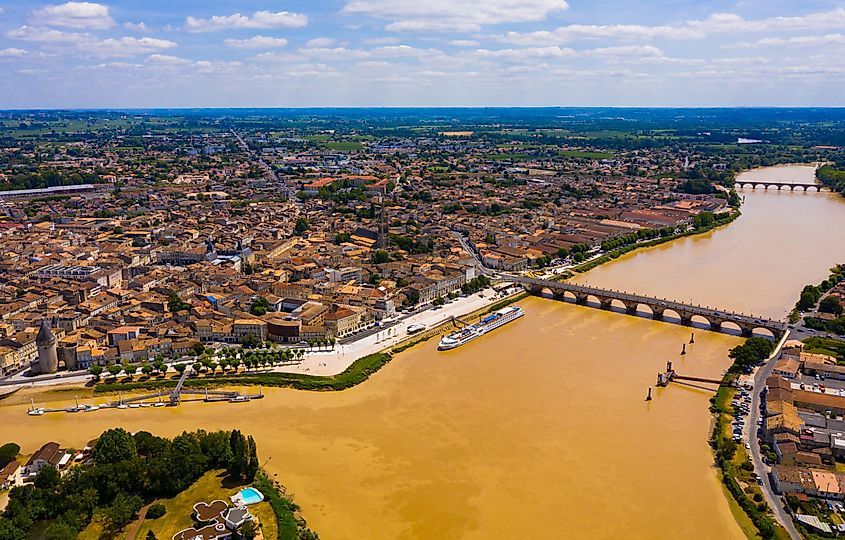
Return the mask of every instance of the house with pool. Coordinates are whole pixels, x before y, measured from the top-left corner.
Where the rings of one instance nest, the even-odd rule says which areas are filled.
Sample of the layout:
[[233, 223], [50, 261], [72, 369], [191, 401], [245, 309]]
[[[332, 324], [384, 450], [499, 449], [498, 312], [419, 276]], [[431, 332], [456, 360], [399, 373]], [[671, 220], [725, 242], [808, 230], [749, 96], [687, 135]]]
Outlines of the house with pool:
[[192, 517], [198, 523], [193, 527], [183, 530], [173, 535], [173, 540], [228, 540], [232, 538], [235, 532], [246, 523], [255, 520], [254, 516], [248, 510], [247, 505], [261, 503], [264, 499], [263, 493], [254, 488], [248, 487], [229, 497], [234, 507], [222, 500], [215, 500], [210, 503], [199, 502], [194, 505]]

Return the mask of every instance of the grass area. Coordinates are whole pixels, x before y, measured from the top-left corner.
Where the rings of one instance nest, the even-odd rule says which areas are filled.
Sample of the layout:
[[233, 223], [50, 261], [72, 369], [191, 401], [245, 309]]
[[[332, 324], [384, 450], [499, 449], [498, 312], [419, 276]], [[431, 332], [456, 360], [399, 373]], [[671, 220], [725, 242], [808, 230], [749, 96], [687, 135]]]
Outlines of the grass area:
[[[250, 506], [250, 511], [258, 520], [261, 525], [262, 532], [265, 540], [271, 540], [279, 538], [279, 529], [276, 516], [270, 503], [268, 502], [264, 502], [256, 505]], [[136, 540], [143, 540], [142, 537]]]
[[750, 540], [756, 540], [762, 538], [751, 520], [731, 495], [729, 491], [723, 486], [723, 492], [728, 502], [729, 508], [735, 520], [745, 536]]
[[341, 151], [359, 151], [364, 148], [363, 144], [359, 142], [349, 141], [335, 141], [331, 142], [328, 142], [322, 145], [330, 150]]
[[[201, 501], [208, 502], [219, 499], [229, 502], [229, 498], [241, 486], [229, 483], [225, 471], [212, 471], [204, 475], [186, 490], [169, 499], [160, 499], [155, 501], [164, 505], [167, 511], [165, 515], [157, 519], [145, 519], [141, 525], [136, 539], [143, 540], [146, 536], [151, 529], [160, 540], [168, 539], [178, 532], [194, 525], [192, 516], [194, 504]], [[131, 523], [127, 530], [133, 528]], [[267, 503], [261, 504], [270, 507]]]
[[[243, 373], [236, 375], [219, 375], [186, 379], [184, 387], [189, 388], [232, 385], [261, 385], [275, 387], [286, 387], [303, 390], [324, 391], [337, 391], [346, 389], [363, 382], [389, 362], [393, 356], [387, 353], [376, 353], [358, 359], [343, 372], [333, 376], [319, 376], [291, 373]], [[113, 382], [97, 384], [94, 388], [94, 393], [112, 393], [121, 391], [150, 390], [175, 387], [176, 382], [173, 378], [169, 380], [153, 380], [137, 382]]]
[[811, 337], [804, 340], [805, 345], [804, 352], [830, 355], [836, 358], [839, 363], [845, 363], [845, 341], [816, 337]]
[[527, 154], [513, 153], [502, 153], [500, 154], [496, 154], [489, 156], [489, 159], [495, 161], [527, 161], [536, 158]]
[[586, 151], [568, 150], [559, 152], [559, 155], [563, 157], [579, 158], [588, 159], [608, 159], [614, 156], [609, 152]]
[[77, 536], [77, 540], [99, 540], [108, 537], [108, 533], [106, 530], [104, 522], [102, 517], [95, 514], [92, 520]]

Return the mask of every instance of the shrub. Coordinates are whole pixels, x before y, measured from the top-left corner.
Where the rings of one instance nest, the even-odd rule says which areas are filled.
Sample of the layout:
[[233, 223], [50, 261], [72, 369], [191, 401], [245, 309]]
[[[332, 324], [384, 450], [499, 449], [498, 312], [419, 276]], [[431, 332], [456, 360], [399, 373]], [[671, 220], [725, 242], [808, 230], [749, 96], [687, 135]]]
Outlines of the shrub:
[[146, 517], [150, 519], [157, 519], [164, 516], [166, 513], [166, 508], [162, 503], [157, 503], [150, 506], [147, 511]]

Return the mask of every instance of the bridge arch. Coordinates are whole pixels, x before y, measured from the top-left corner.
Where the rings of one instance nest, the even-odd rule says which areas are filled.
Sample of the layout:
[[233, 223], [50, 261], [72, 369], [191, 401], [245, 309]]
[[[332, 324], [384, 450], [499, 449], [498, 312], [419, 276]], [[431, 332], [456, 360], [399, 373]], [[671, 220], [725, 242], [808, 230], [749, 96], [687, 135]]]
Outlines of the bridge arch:
[[706, 317], [702, 315], [693, 315], [691, 318], [691, 322], [693, 326], [698, 326], [705, 327], [709, 328], [711, 325], [711, 321]]
[[719, 324], [719, 330], [726, 333], [733, 335], [742, 335], [742, 329], [739, 324], [732, 321], [724, 321]]
[[771, 330], [767, 328], [763, 327], [756, 327], [752, 329], [752, 335], [769, 338], [776, 339], [777, 335]]
[[679, 324], [682, 320], [682, 316], [678, 312], [673, 309], [669, 308], [665, 308], [662, 313], [662, 320], [667, 318], [672, 321], [677, 321]]

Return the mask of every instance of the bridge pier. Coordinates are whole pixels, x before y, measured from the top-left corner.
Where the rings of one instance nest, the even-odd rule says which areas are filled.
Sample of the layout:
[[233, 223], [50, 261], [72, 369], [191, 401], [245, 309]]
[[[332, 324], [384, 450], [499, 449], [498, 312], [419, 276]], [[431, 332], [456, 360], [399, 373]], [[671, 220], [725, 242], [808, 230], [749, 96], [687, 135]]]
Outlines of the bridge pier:
[[600, 298], [600, 305], [601, 309], [606, 310], [610, 310], [612, 306], [612, 299], [608, 298]]
[[588, 300], [588, 295], [586, 294], [577, 294], [576, 292], [576, 304], [581, 305], [586, 305]]
[[637, 311], [638, 303], [636, 302], [625, 302], [626, 313], [629, 315], [636, 315]]
[[656, 307], [651, 307], [653, 314], [653, 319], [658, 321], [662, 321], [664, 317], [664, 309], [654, 308]]
[[685, 326], [691, 326], [692, 324], [692, 315], [686, 314], [680, 314], [680, 320], [682, 325]]

